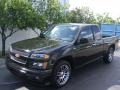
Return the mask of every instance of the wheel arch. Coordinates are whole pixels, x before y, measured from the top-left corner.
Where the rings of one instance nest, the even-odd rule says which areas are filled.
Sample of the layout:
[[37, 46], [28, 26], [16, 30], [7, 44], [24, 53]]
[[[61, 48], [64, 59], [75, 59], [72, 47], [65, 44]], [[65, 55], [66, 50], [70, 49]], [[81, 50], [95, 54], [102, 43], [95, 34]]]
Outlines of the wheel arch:
[[70, 63], [68, 64], [70, 64], [72, 69], [74, 69], [75, 65], [74, 67], [74, 61], [72, 56], [64, 56], [66, 57], [62, 57], [57, 60], [54, 65], [54, 66], [61, 61], [66, 61]]
[[109, 46], [108, 50], [111, 48], [113, 48], [115, 52], [115, 44], [113, 44]]

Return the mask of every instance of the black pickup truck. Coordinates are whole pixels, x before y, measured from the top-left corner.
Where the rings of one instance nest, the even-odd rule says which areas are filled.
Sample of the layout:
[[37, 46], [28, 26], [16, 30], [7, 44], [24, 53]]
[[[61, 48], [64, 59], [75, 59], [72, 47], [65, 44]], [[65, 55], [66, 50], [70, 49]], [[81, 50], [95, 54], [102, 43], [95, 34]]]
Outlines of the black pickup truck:
[[52, 83], [54, 86], [61, 87], [65, 85], [69, 80], [71, 76], [71, 72], [76, 68], [83, 66], [96, 60], [100, 60], [101, 57], [105, 63], [109, 63], [113, 62], [114, 52], [117, 46], [118, 40], [116, 36], [109, 37], [105, 36], [102, 36], [102, 35], [98, 26], [93, 24], [85, 24], [67, 23], [65, 24], [60, 24], [53, 27], [46, 31], [47, 32], [41, 33], [40, 37], [30, 39], [21, 41], [11, 44], [9, 51], [9, 55], [7, 56], [6, 63], [7, 68], [13, 73], [18, 76], [22, 76], [30, 80], [40, 81], [44, 81], [45, 79], [49, 79]]

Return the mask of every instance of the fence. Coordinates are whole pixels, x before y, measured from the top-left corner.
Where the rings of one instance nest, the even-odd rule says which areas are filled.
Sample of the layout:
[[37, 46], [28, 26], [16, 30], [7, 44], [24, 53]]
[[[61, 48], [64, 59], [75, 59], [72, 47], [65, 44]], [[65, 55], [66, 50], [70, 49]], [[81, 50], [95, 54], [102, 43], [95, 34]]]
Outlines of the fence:
[[110, 36], [118, 36], [119, 40], [120, 38], [120, 24], [101, 24], [100, 28], [101, 27], [102, 34]]

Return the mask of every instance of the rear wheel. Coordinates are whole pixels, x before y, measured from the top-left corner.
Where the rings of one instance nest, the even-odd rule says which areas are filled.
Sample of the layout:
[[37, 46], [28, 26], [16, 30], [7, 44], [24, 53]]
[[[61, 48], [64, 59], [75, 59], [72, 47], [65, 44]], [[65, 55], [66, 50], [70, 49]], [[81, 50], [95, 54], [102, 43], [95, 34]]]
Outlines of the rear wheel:
[[108, 50], [108, 51], [104, 57], [104, 62], [108, 64], [112, 62], [114, 58], [114, 50], [111, 46]]
[[61, 87], [65, 85], [65, 83], [66, 85], [69, 80], [71, 75], [71, 67], [69, 63], [70, 62], [65, 61], [61, 61], [59, 62], [58, 62], [54, 68], [52, 78], [52, 84], [56, 87]]

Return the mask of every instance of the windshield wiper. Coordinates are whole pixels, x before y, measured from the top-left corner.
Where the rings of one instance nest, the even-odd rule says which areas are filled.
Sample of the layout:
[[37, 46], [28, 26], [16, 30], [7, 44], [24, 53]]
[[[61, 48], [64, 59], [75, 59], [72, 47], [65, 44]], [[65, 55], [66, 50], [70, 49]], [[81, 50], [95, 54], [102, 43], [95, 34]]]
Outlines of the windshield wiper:
[[40, 34], [40, 38], [46, 38], [45, 34], [41, 32]]
[[54, 40], [59, 40], [63, 41], [63, 39], [59, 38], [54, 38]]

